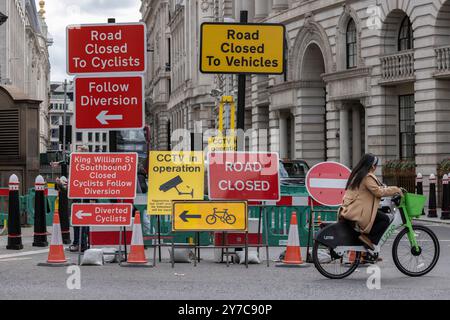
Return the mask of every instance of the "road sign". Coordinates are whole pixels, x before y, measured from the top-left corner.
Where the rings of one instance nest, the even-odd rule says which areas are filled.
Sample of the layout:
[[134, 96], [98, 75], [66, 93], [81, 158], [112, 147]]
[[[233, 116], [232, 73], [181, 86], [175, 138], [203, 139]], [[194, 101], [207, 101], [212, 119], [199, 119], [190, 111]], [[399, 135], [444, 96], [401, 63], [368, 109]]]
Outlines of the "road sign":
[[323, 205], [330, 206], [337, 206], [341, 204], [345, 191], [346, 184], [351, 172], [346, 166], [336, 162], [322, 162], [312, 167], [307, 173], [305, 181], [306, 187], [309, 194], [314, 200]]
[[67, 27], [67, 73], [71, 75], [82, 74], [128, 72], [145, 72], [147, 48], [146, 37], [146, 26], [142, 23], [117, 23], [115, 24], [106, 24], [72, 25]]
[[72, 206], [72, 214], [71, 219], [72, 225], [77, 226], [131, 226], [132, 208], [132, 204], [120, 203], [112, 203], [106, 204], [94, 203], [84, 204], [74, 203]]
[[221, 23], [208, 23], [201, 24], [201, 40], [200, 71], [204, 73], [240, 73], [282, 74], [284, 71], [285, 27], [281, 24], [243, 24]]
[[252, 200], [256, 201], [265, 200], [279, 200], [280, 196], [279, 169], [279, 158], [277, 153], [237, 152], [212, 152], [208, 154], [208, 162], [209, 166], [208, 173], [208, 187], [210, 199], [217, 200]]
[[214, 137], [210, 137], [208, 140], [208, 151], [212, 152], [213, 151], [235, 151], [237, 147], [236, 136], [225, 136], [219, 135]]
[[171, 200], [203, 200], [204, 196], [204, 165], [203, 152], [164, 151], [150, 151], [149, 168], [148, 214], [170, 214], [172, 209], [171, 204]]
[[71, 153], [71, 160], [68, 190], [68, 196], [72, 199], [134, 199], [136, 196], [136, 189], [137, 167], [138, 157], [137, 153]]
[[175, 201], [173, 204], [172, 221], [173, 221], [172, 227], [173, 231], [246, 231], [248, 218], [247, 215], [247, 202], [231, 202], [191, 201]]
[[141, 129], [144, 125], [144, 81], [143, 76], [123, 76], [119, 77], [75, 77], [74, 99], [75, 105], [75, 127], [78, 129], [89, 129], [93, 130], [102, 129]]

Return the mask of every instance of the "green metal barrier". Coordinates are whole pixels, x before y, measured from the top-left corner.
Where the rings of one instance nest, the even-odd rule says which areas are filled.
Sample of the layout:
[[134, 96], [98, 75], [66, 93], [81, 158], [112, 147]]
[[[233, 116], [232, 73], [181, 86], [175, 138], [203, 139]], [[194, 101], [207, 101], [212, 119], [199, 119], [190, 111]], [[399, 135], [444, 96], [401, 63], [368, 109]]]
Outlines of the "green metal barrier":
[[[9, 201], [9, 197], [7, 196], [0, 196], [0, 226], [4, 227], [4, 222], [8, 220]], [[26, 202], [27, 204], [27, 196], [19, 196], [19, 209], [21, 213], [25, 212], [27, 207]]]

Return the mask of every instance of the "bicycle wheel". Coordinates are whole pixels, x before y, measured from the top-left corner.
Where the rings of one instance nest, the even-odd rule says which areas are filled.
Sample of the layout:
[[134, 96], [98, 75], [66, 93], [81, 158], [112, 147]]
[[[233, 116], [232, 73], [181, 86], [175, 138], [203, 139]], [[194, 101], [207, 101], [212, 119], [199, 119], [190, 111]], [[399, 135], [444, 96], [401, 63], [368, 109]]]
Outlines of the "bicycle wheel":
[[227, 223], [231, 225], [235, 223], [236, 221], [236, 217], [233, 215], [227, 215], [225, 219], [226, 223]]
[[344, 252], [344, 254], [340, 256], [332, 249], [316, 241], [315, 241], [312, 252], [314, 265], [319, 272], [324, 276], [331, 279], [342, 279], [348, 276], [354, 272], [359, 265], [361, 256], [361, 252], [352, 251]]
[[214, 215], [208, 215], [206, 218], [206, 222], [211, 225], [215, 224], [217, 219], [218, 218]]
[[392, 251], [393, 259], [396, 266], [400, 271], [406, 275], [413, 277], [416, 277], [424, 275], [431, 271], [435, 266], [439, 258], [440, 250], [439, 242], [436, 236], [432, 230], [424, 226], [414, 225], [413, 228], [419, 248], [418, 252], [412, 247], [408, 238], [408, 229], [404, 228], [397, 236], [394, 241]]

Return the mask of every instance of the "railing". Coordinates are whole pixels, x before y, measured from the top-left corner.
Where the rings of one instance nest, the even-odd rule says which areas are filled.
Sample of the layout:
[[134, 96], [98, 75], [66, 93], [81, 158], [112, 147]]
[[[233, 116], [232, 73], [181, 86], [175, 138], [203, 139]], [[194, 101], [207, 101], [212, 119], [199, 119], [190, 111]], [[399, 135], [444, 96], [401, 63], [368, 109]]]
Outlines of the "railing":
[[414, 79], [414, 53], [411, 49], [410, 51], [405, 51], [394, 54], [382, 56], [381, 58], [382, 78], [381, 82], [387, 83], [388, 82], [400, 82], [409, 81]]
[[435, 75], [439, 76], [440, 75], [450, 75], [450, 45], [447, 45], [447, 46], [435, 48], [436, 58], [436, 71]]

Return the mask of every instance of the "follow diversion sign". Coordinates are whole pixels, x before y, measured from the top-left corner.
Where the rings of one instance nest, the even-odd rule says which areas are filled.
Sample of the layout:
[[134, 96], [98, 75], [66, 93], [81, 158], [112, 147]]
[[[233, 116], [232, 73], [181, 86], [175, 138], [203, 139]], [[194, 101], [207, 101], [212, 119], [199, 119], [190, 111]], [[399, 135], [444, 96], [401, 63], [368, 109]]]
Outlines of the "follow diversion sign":
[[285, 27], [281, 24], [241, 24], [219, 23], [203, 23], [201, 27], [201, 40], [200, 71], [204, 73], [241, 73], [282, 74], [284, 71], [284, 41]]

